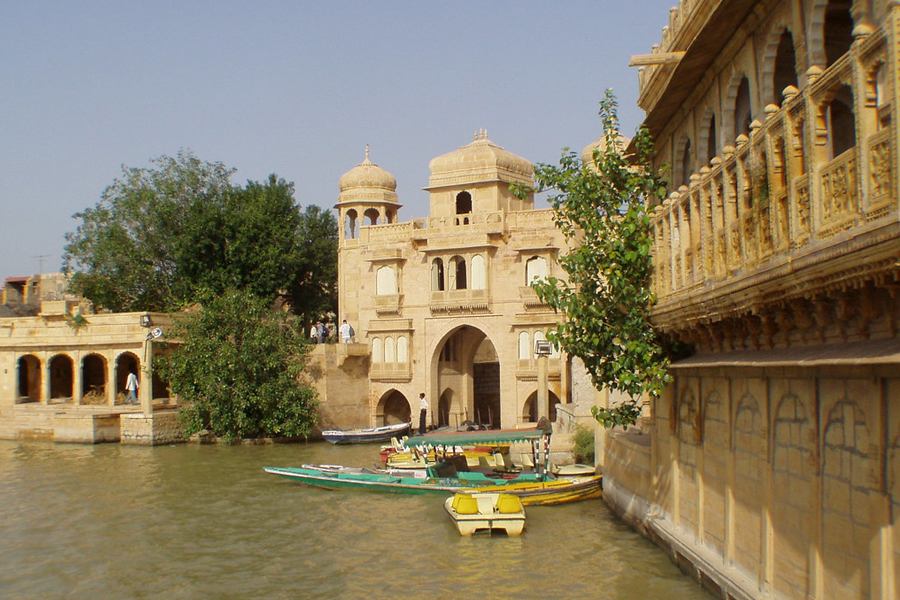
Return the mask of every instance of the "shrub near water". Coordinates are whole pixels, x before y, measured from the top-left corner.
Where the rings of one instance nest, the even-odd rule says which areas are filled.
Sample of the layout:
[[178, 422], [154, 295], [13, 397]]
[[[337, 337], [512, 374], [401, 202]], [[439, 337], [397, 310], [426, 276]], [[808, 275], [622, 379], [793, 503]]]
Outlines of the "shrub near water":
[[224, 439], [263, 437], [307, 437], [316, 421], [316, 391], [306, 383], [303, 374], [308, 346], [301, 325], [286, 314], [271, 310], [265, 301], [243, 292], [232, 291], [208, 301], [200, 311], [182, 318], [174, 331], [178, 343], [171, 354], [163, 359], [163, 377], [169, 380], [173, 392], [179, 394], [187, 403], [181, 415], [188, 435], [205, 430]]
[[576, 463], [593, 465], [595, 461], [595, 438], [593, 430], [588, 428], [583, 425], [576, 425], [573, 437], [573, 455]]

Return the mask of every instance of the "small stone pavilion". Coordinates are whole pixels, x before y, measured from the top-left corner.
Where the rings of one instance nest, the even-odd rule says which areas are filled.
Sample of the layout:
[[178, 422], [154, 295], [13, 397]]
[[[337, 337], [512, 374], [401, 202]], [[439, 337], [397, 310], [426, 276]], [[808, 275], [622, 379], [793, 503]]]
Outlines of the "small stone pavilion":
[[[167, 410], [171, 403], [166, 383], [151, 374], [156, 348], [153, 336], [163, 336], [170, 323], [168, 315], [151, 313], [92, 313], [89, 306], [64, 292], [66, 283], [61, 273], [9, 279], [4, 287], [4, 316], [0, 316], [0, 438], [12, 439], [33, 438], [59, 441], [157, 443], [179, 439], [175, 410]], [[140, 380], [139, 406], [125, 405], [125, 383], [129, 372], [134, 372]]]

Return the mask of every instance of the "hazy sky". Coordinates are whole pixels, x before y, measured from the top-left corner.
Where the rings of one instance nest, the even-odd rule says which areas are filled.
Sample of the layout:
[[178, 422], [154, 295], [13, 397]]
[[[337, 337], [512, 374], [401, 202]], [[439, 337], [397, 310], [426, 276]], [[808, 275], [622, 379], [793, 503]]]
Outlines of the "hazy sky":
[[397, 177], [402, 221], [427, 215], [428, 161], [471, 142], [475, 131], [484, 127], [494, 143], [534, 162], [556, 162], [563, 147], [579, 150], [600, 136], [597, 103], [608, 86], [618, 94], [623, 134], [630, 135], [643, 117], [636, 105], [637, 71], [626, 66], [631, 55], [646, 53], [659, 41], [673, 0], [433, 1], [227, 1], [4, 1], [0, 32], [0, 278], [59, 270], [65, 233], [78, 227], [71, 215], [97, 203], [103, 190], [121, 173], [121, 166], [146, 167], [152, 158], [190, 148], [202, 160], [222, 162], [238, 170], [233, 181], [260, 180], [272, 173], [295, 183], [297, 203], [332, 207], [338, 196], [338, 177], [363, 160], [365, 144], [371, 145], [371, 160]]

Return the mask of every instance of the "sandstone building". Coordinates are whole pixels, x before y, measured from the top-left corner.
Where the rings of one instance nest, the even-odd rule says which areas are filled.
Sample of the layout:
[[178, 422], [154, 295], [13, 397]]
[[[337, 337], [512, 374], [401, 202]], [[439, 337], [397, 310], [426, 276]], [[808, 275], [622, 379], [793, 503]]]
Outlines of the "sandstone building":
[[458, 425], [466, 420], [506, 428], [534, 420], [542, 410], [554, 416], [558, 402], [568, 403], [573, 389], [571, 363], [555, 349], [547, 360], [548, 399], [543, 407], [537, 401], [541, 379], [534, 345], [561, 318], [538, 299], [528, 283], [536, 278], [561, 275], [556, 257], [565, 250], [566, 240], [554, 226], [551, 209], [535, 210], [532, 194], [518, 199], [509, 186], [532, 184], [533, 167], [528, 161], [497, 146], [480, 130], [472, 143], [430, 161], [429, 217], [403, 222], [399, 218], [400, 205], [393, 176], [370, 161], [367, 150], [365, 160], [341, 177], [337, 208], [341, 227], [339, 247], [339, 319], [346, 319], [356, 331], [356, 344], [343, 351], [368, 359], [368, 414], [371, 425], [408, 420], [419, 412], [418, 393], [425, 392], [433, 412], [433, 425]]
[[604, 488], [607, 501], [662, 542], [706, 584], [736, 598], [900, 598], [900, 343], [898, 339], [900, 252], [897, 95], [900, 71], [900, 3], [884, 0], [680, 0], [654, 53], [632, 59], [641, 68], [639, 102], [659, 150], [658, 165], [670, 165], [671, 192], [654, 213], [656, 307], [652, 319], [661, 330], [692, 345], [696, 354], [673, 365], [674, 383], [653, 406], [650, 425], [642, 435], [618, 435], [608, 440]]

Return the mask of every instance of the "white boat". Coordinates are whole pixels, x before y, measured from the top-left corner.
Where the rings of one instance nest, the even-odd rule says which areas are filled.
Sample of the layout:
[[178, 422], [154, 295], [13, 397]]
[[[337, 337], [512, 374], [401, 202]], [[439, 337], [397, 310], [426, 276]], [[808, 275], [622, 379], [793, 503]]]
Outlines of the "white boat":
[[559, 477], [577, 477], [595, 475], [596, 469], [594, 466], [582, 464], [570, 464], [572, 465], [551, 466], [551, 472]]
[[398, 423], [400, 424], [387, 425], [374, 428], [346, 430], [326, 430], [322, 432], [323, 439], [336, 444], [381, 442], [389, 440], [393, 437], [406, 433], [410, 427], [410, 423]]
[[481, 531], [491, 533], [495, 530], [505, 531], [507, 535], [513, 536], [522, 534], [525, 523], [525, 511], [520, 498], [512, 494], [500, 493], [457, 493], [445, 501], [444, 505], [447, 512], [456, 525], [461, 535], [472, 535]]

